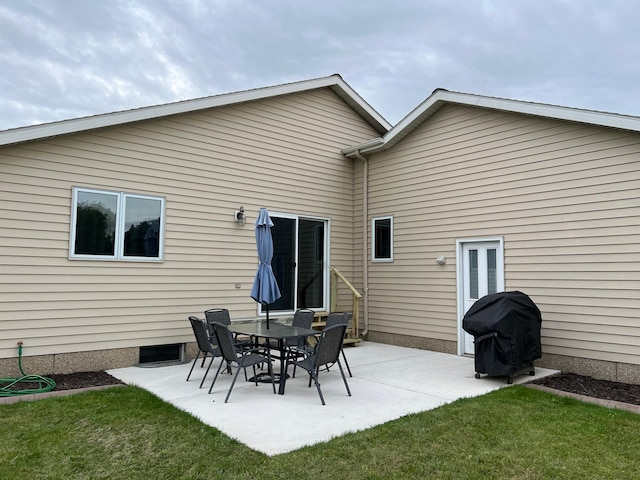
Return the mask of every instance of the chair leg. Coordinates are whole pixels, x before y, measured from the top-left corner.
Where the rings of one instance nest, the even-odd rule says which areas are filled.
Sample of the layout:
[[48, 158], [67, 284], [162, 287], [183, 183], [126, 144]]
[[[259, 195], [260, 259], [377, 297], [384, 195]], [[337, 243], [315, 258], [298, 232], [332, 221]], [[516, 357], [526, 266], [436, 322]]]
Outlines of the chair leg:
[[208, 393], [210, 394], [218, 376], [222, 368], [226, 363], [228, 370], [230, 367], [227, 362], [223, 361], [225, 360], [223, 358], [217, 370], [209, 390]]
[[[312, 387], [311, 386], [312, 380], [314, 378], [313, 373], [312, 374], [313, 369], [309, 371], [309, 381], [308, 388]], [[319, 372], [319, 368], [315, 369], [315, 378], [317, 378]]]
[[350, 388], [349, 388], [345, 374], [343, 368], [339, 359], [338, 360], [338, 364], [345, 386], [349, 396], [351, 396]]
[[189, 381], [190, 376], [198, 360], [199, 356], [201, 352], [199, 350], [194, 360], [188, 375], [186, 381]]
[[238, 376], [240, 371], [240, 367], [239, 367], [234, 376], [230, 387], [226, 397], [225, 399], [225, 403], [227, 403], [230, 395]]
[[215, 358], [212, 355], [211, 360], [204, 375], [200, 385], [199, 388], [202, 388], [203, 385]]
[[[290, 360], [288, 357], [286, 360], [284, 372], [285, 377], [284, 382], [281, 389], [281, 394], [283, 394], [284, 395], [286, 387], [286, 375], [287, 375], [290, 362]], [[294, 370], [295, 368], [295, 363], [294, 365]], [[279, 392], [280, 390], [280, 385], [279, 387]]]
[[[274, 375], [273, 368], [272, 364], [270, 360], [267, 361], [268, 365], [268, 373], [271, 379], [273, 393], [276, 394], [275, 380]], [[286, 385], [286, 366], [285, 369], [285, 376], [284, 380]]]
[[341, 353], [345, 363], [347, 369], [349, 374], [349, 377], [352, 377], [352, 373], [351, 372], [350, 367], [346, 358], [344, 351], [345, 350], [341, 348]]
[[315, 370], [311, 369], [310, 373], [314, 381], [319, 395], [321, 400], [322, 405], [325, 405], [325, 401], [321, 391], [320, 384], [318, 380], [318, 369]]

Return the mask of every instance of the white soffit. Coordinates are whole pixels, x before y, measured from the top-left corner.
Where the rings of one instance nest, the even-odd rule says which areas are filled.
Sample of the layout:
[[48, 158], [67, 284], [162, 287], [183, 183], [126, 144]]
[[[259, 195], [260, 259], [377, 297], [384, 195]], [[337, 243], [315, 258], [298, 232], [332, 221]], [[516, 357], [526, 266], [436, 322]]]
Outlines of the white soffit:
[[219, 95], [129, 110], [72, 119], [55, 122], [0, 131], [0, 145], [6, 145], [112, 126], [211, 108], [267, 98], [321, 88], [329, 87], [382, 135], [391, 130], [391, 125], [353, 90], [339, 75], [335, 74], [327, 77]]

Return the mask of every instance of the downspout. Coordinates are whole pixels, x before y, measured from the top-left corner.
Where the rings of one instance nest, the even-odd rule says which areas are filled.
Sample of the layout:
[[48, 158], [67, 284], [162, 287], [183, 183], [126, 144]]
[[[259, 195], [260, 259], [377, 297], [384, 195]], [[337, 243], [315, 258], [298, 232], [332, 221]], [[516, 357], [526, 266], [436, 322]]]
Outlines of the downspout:
[[362, 217], [363, 239], [363, 318], [364, 330], [359, 334], [364, 338], [368, 333], [369, 328], [368, 305], [368, 219], [368, 160], [360, 154], [359, 150], [355, 150], [355, 157], [363, 162], [363, 200]]

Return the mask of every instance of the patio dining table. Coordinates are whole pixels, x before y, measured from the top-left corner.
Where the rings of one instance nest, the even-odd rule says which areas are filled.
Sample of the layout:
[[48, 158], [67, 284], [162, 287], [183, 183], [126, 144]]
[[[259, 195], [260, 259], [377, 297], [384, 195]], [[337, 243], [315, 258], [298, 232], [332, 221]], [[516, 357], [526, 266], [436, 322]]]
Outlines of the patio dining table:
[[232, 323], [229, 329], [236, 334], [248, 335], [257, 339], [275, 340], [277, 343], [278, 357], [280, 361], [279, 385], [278, 392], [281, 396], [284, 392], [286, 379], [285, 368], [286, 352], [285, 341], [288, 340], [319, 335], [323, 332], [318, 330], [301, 328], [279, 323], [270, 323], [268, 329], [266, 322], [258, 321], [259, 322], [236, 323]]

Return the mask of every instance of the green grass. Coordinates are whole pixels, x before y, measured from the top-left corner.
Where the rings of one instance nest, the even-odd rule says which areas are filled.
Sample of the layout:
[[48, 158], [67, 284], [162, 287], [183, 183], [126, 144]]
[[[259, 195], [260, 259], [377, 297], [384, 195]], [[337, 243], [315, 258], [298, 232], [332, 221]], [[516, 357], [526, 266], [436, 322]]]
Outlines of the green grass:
[[477, 398], [464, 399], [428, 412], [408, 416], [362, 432], [346, 435], [325, 443], [272, 457], [256, 452], [139, 388], [123, 387], [56, 398], [0, 406], [0, 478], [95, 479], [103, 478], [160, 480], [165, 479], [426, 479], [574, 479], [635, 478], [640, 470], [640, 415], [601, 407], [514, 385]]

